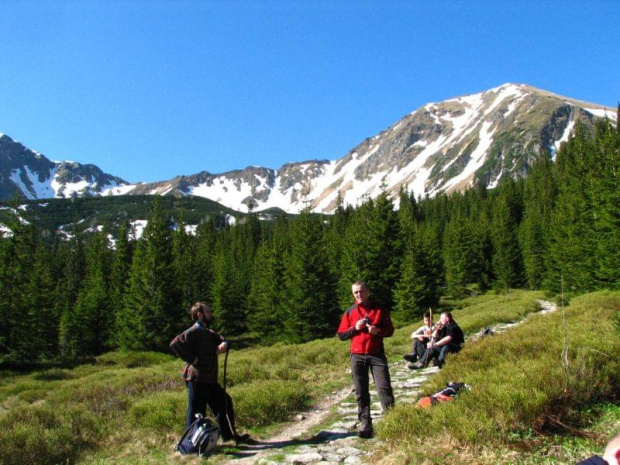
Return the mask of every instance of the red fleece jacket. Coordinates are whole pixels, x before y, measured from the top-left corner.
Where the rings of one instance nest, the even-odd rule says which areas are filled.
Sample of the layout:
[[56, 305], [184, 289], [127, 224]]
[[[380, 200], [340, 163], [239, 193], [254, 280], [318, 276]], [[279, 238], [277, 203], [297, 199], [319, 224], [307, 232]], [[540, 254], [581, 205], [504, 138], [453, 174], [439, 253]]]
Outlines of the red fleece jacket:
[[[355, 304], [348, 308], [343, 315], [337, 333], [340, 340], [344, 340], [351, 339], [350, 349], [350, 353], [355, 354], [371, 355], [384, 354], [383, 338], [392, 336], [394, 332], [394, 327], [389, 312], [370, 302], [365, 305]], [[357, 321], [366, 317], [368, 317], [370, 324], [379, 328], [379, 333], [375, 335], [370, 334], [366, 328], [359, 331], [354, 328]]]

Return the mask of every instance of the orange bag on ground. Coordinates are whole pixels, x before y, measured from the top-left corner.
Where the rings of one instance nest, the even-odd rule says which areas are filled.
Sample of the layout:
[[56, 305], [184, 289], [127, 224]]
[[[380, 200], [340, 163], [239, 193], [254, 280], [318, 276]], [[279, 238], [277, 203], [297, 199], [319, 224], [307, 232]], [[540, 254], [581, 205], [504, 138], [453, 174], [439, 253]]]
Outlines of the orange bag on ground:
[[469, 389], [468, 385], [464, 383], [456, 383], [452, 382], [448, 383], [447, 387], [431, 395], [420, 398], [417, 402], [415, 406], [417, 408], [429, 408], [437, 404], [454, 400], [457, 396], [461, 389]]

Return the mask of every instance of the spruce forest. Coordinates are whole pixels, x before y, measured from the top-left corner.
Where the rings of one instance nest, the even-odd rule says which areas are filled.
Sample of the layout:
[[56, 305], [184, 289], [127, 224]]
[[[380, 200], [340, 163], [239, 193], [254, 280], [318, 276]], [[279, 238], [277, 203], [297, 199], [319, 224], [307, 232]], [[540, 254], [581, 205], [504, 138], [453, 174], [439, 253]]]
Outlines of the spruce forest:
[[580, 126], [551, 160], [551, 154], [542, 155], [523, 180], [506, 179], [499, 187], [490, 191], [479, 185], [465, 192], [417, 199], [402, 191], [397, 208], [387, 193], [354, 207], [340, 207], [332, 217], [305, 212], [293, 218], [282, 214], [273, 221], [260, 221], [254, 213], [234, 226], [224, 226], [216, 217], [205, 218], [194, 236], [168, 218], [155, 196], [142, 239], [131, 241], [128, 223], [120, 224], [113, 244], [106, 230], [65, 240], [41, 232], [35, 224], [25, 224], [16, 217], [7, 225], [13, 232], [0, 237], [0, 365], [16, 366], [89, 357], [117, 349], [167, 351], [170, 339], [189, 325], [187, 311], [194, 301], [207, 301], [214, 312], [216, 328], [226, 336], [245, 336], [260, 344], [303, 342], [334, 335], [341, 313], [351, 304], [350, 285], [356, 279], [366, 280], [374, 297], [391, 310], [396, 324], [409, 324], [445, 296], [458, 297], [492, 288], [503, 292], [518, 288], [544, 290], [551, 296], [572, 296], [601, 289], [620, 290], [620, 132], [607, 120], [598, 123], [593, 134]]

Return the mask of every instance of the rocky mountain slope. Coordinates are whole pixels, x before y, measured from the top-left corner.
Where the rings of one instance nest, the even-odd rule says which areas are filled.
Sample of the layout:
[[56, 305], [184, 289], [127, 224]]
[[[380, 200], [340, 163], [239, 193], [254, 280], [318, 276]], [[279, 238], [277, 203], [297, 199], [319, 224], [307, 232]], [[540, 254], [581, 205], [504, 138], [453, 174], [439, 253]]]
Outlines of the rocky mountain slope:
[[426, 105], [406, 116], [381, 133], [363, 141], [340, 159], [289, 163], [276, 170], [258, 167], [251, 167], [220, 174], [205, 172], [154, 183], [127, 184], [120, 179], [103, 173], [94, 166], [51, 162], [41, 155], [22, 149], [23, 161], [10, 163], [7, 159], [7, 146], [14, 160], [19, 150], [11, 147], [7, 136], [0, 137], [0, 197], [5, 198], [17, 188], [27, 198], [66, 197], [73, 195], [193, 195], [207, 198], [239, 211], [260, 210], [276, 207], [290, 213], [296, 213], [307, 207], [317, 212], [332, 213], [340, 201], [344, 205], [356, 205], [368, 197], [375, 197], [384, 190], [395, 196], [403, 186], [417, 196], [434, 195], [440, 192], [461, 191], [480, 181], [490, 188], [496, 187], [504, 177], [518, 178], [526, 175], [531, 164], [544, 153], [550, 152], [553, 156], [562, 141], [566, 140], [578, 121], [591, 128], [596, 118], [606, 117], [616, 120], [616, 110], [563, 97], [525, 85], [506, 84], [487, 91]]
[[43, 155], [28, 148], [4, 134], [0, 134], [0, 200], [10, 199], [17, 191], [21, 197], [28, 199], [65, 198], [98, 195], [114, 187], [128, 185], [122, 179], [102, 172], [100, 168], [91, 164], [83, 165], [79, 163], [67, 161], [61, 162], [49, 160]]

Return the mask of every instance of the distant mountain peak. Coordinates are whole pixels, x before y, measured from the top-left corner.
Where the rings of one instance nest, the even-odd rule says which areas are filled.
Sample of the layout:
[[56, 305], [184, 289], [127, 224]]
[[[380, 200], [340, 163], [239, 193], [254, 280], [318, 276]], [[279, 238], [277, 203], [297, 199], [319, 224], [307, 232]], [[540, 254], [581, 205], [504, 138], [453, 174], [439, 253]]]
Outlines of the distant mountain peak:
[[493, 189], [507, 177], [518, 178], [526, 176], [530, 166], [545, 153], [554, 155], [560, 144], [567, 139], [578, 121], [591, 128], [595, 118], [617, 119], [616, 112], [604, 106], [562, 96], [524, 84], [506, 83], [492, 89], [423, 105], [378, 134], [365, 139], [337, 160], [313, 160], [285, 164], [277, 170], [254, 166], [219, 174], [203, 171], [194, 175], [177, 176], [167, 181], [132, 184], [102, 172], [97, 166], [68, 162], [53, 162], [4, 135], [0, 135], [0, 198], [9, 198], [16, 190], [27, 198], [65, 197], [91, 195], [149, 194], [204, 197], [239, 211], [279, 208], [291, 214], [308, 207], [317, 212], [332, 213], [339, 205], [356, 205], [385, 191], [396, 199], [400, 189], [405, 188], [416, 196], [432, 196], [441, 192], [462, 191], [479, 182]]
[[120, 178], [104, 173], [96, 166], [91, 164], [85, 165], [76, 162], [66, 161], [59, 162], [50, 160], [40, 153], [27, 148], [20, 143], [3, 134], [0, 138], [0, 199], [7, 200], [17, 192], [20, 196], [29, 199], [100, 195], [106, 190], [118, 185], [127, 185], [125, 181]]

